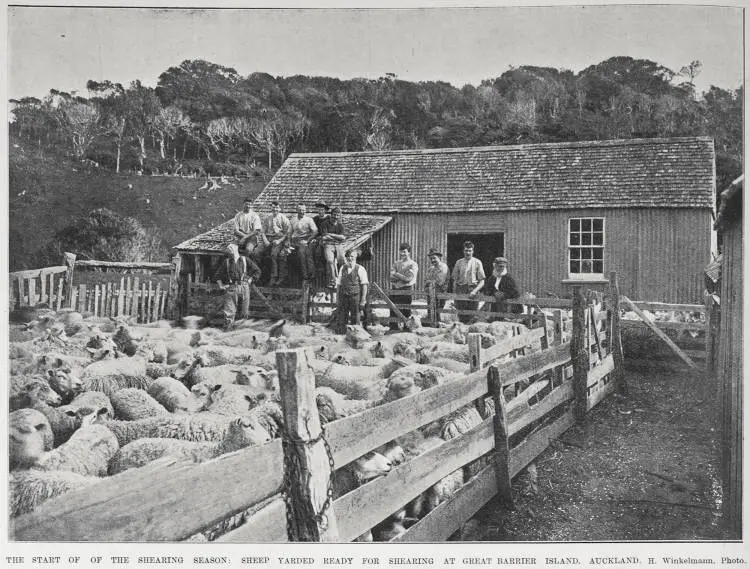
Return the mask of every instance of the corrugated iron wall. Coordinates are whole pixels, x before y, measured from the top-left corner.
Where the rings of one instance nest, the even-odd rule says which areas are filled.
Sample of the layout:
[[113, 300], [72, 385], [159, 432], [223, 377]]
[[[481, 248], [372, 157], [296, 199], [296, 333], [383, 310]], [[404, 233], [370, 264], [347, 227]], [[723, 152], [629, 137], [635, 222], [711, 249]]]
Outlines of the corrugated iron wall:
[[703, 282], [702, 269], [710, 260], [711, 234], [711, 216], [708, 210], [686, 209], [642, 209], [599, 209], [461, 214], [394, 214], [393, 222], [373, 237], [374, 256], [368, 265], [371, 278], [381, 284], [387, 284], [390, 265], [397, 256], [398, 244], [403, 241], [409, 242], [420, 268], [419, 287], [423, 282], [423, 271], [427, 264], [426, 254], [430, 247], [438, 247], [445, 253], [448, 233], [486, 233], [505, 232], [505, 253], [511, 262], [510, 269], [522, 289], [543, 297], [551, 293], [563, 296], [571, 293], [572, 283], [567, 283], [567, 220], [572, 217], [605, 217], [605, 272], [618, 271], [621, 290], [632, 299], [666, 302], [702, 303]]
[[717, 373], [722, 403], [722, 478], [724, 482], [724, 505], [726, 518], [733, 533], [732, 538], [741, 538], [742, 518], [743, 455], [742, 451], [743, 433], [743, 335], [742, 331], [743, 325], [742, 232], [741, 219], [723, 234], [723, 252], [721, 298], [721, 313], [717, 369]]

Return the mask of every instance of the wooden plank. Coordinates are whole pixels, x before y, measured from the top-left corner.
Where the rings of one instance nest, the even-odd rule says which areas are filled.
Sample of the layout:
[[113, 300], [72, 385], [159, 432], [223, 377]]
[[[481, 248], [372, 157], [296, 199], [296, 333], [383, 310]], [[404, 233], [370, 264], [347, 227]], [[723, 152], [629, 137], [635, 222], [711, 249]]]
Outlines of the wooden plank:
[[388, 306], [405, 325], [407, 319], [403, 314], [390, 299], [384, 291], [380, 287], [377, 283], [371, 281], [370, 285], [372, 290], [380, 294], [382, 298]]
[[133, 280], [132, 297], [131, 310], [130, 315], [137, 317], [138, 315], [138, 308], [140, 297], [140, 279], [136, 276]]
[[53, 272], [51, 273], [65, 272], [68, 268], [64, 266], [55, 266], [53, 267], [48, 267], [36, 269], [17, 271], [9, 273], [9, 277], [12, 279], [23, 278], [21, 279], [34, 278], [38, 278], [43, 270], [48, 273]]
[[168, 289], [163, 289], [161, 295], [158, 314], [157, 319], [160, 320], [166, 317], [166, 307], [168, 304]]
[[39, 303], [36, 292], [36, 278], [29, 278], [28, 280], [29, 302], [29, 306], [33, 306]]
[[25, 281], [23, 277], [17, 275], [16, 279], [17, 287], [19, 291], [20, 305], [22, 306], [26, 306], [28, 305], [25, 288]]
[[541, 401], [532, 407], [527, 404], [525, 406], [527, 412], [515, 418], [508, 426], [509, 430], [508, 436], [511, 436], [530, 424], [535, 421], [540, 419], [550, 411], [560, 405], [574, 398], [573, 382], [567, 381], [560, 386], [556, 388]]
[[389, 403], [378, 406], [356, 415], [337, 420], [326, 425], [326, 436], [332, 451], [335, 467], [340, 468], [370, 451], [402, 435], [442, 417], [487, 394], [487, 373], [483, 370], [469, 375], [457, 375], [445, 379], [443, 383], [421, 392]]
[[132, 269], [157, 270], [163, 270], [168, 271], [171, 267], [171, 263], [157, 262], [118, 262], [110, 261], [88, 260], [77, 260], [77, 265], [81, 267], [92, 267], [109, 268]]
[[449, 500], [438, 505], [435, 509], [400, 536], [390, 542], [426, 542], [445, 541], [492, 498], [497, 492], [497, 486], [494, 465], [489, 465], [460, 488]]
[[143, 323], [147, 323], [148, 300], [147, 291], [147, 285], [145, 279], [141, 284], [141, 301], [138, 314], [139, 322]]
[[611, 313], [611, 326], [608, 331], [609, 337], [609, 349], [613, 356], [615, 369], [614, 374], [618, 387], [618, 391], [622, 394], [627, 394], [627, 385], [625, 380], [624, 367], [624, 356], [621, 337], [620, 297], [618, 276], [616, 272], [610, 272], [608, 302]]
[[507, 408], [503, 392], [503, 380], [499, 365], [495, 364], [488, 369], [488, 386], [495, 408], [495, 412], [493, 417], [494, 459], [497, 493], [499, 502], [505, 506], [512, 508], [514, 504], [512, 489], [512, 476], [510, 470], [510, 447]]
[[[43, 504], [33, 512], [15, 519], [12, 528], [13, 539], [21, 541], [82, 541], [123, 542], [177, 541], [188, 537], [232, 513], [241, 511], [277, 493], [283, 481], [283, 456], [279, 439], [262, 446], [248, 448], [202, 463], [165, 457], [146, 466], [103, 479], [96, 486], [75, 490]], [[252, 472], [252, 483], [248, 484], [248, 472]]]
[[438, 446], [402, 464], [387, 474], [368, 483], [341, 497], [333, 502], [341, 541], [351, 541], [374, 526], [447, 475], [492, 450], [494, 443], [492, 417], [470, 431], [456, 438], [444, 442]]
[[76, 262], [76, 255], [65, 251], [64, 256], [65, 278], [64, 276], [65, 288], [65, 306], [72, 307], [71, 301], [72, 289], [74, 285], [74, 278]]
[[267, 543], [288, 542], [286, 523], [286, 508], [283, 498], [277, 495], [256, 512], [250, 515], [240, 527], [217, 538], [214, 542], [223, 543]]
[[258, 288], [254, 283], [250, 283], [250, 289], [260, 298], [263, 303], [271, 312], [279, 317], [283, 317], [284, 316], [266, 297]]
[[[590, 326], [594, 339], [599, 359], [603, 359], [604, 355], [603, 349], [599, 333], [597, 327], [597, 315], [593, 305], [589, 307], [590, 321]], [[607, 315], [606, 312], [603, 312], [605, 319]]]
[[96, 284], [94, 290], [94, 298], [93, 313], [95, 317], [99, 315], [99, 305], [101, 293], [99, 284]]
[[540, 327], [525, 331], [519, 335], [505, 340], [493, 346], [482, 351], [482, 359], [485, 365], [498, 358], [504, 356], [513, 351], [530, 345], [537, 341], [541, 340], [546, 334], [545, 329]]
[[572, 300], [568, 299], [554, 298], [536, 298], [532, 299], [511, 299], [504, 301], [509, 304], [520, 305], [526, 305], [535, 306], [541, 308], [565, 308], [570, 309], [572, 306]]
[[[653, 325], [662, 330], [676, 330], [680, 331], [684, 330], [700, 332], [705, 332], [705, 323], [695, 322], [691, 323], [664, 321], [650, 321]], [[621, 322], [621, 327], [630, 329], [647, 327], [647, 324], [641, 320], [627, 320], [623, 319]]]
[[111, 283], [106, 283], [102, 285], [102, 307], [101, 316], [111, 316], [110, 308], [111, 290]]
[[590, 410], [614, 391], [616, 386], [616, 381], [611, 381], [605, 385], [601, 386], [587, 397], [587, 411]]
[[117, 294], [117, 302], [116, 315], [121, 317], [124, 313], [125, 301], [125, 277], [123, 276], [120, 280], [118, 289]]
[[563, 328], [563, 323], [562, 310], [557, 309], [553, 311], [553, 319], [555, 331], [554, 332], [554, 338], [553, 345], [558, 346], [562, 344]]
[[524, 468], [548, 447], [551, 441], [558, 437], [575, 423], [573, 411], [569, 410], [549, 425], [535, 432], [532, 435], [510, 451], [510, 473], [513, 478]]
[[467, 343], [469, 350], [469, 357], [470, 361], [469, 366], [470, 372], [475, 372], [479, 370], [483, 367], [484, 363], [482, 359], [481, 334], [475, 333], [469, 333], [467, 337]]
[[614, 360], [612, 355], [610, 355], [605, 358], [596, 366], [589, 371], [587, 383], [587, 387], [589, 388], [599, 382], [602, 378], [610, 373], [614, 370]]
[[691, 368], [696, 369], [697, 367], [691, 359], [665, 334], [657, 327], [653, 325], [653, 324], [637, 306], [632, 303], [628, 297], [623, 295], [620, 299], [637, 314], [657, 335]]
[[314, 357], [312, 350], [299, 348], [294, 350], [276, 350], [276, 366], [279, 374], [280, 396], [286, 434], [294, 443], [284, 444], [284, 464], [297, 466], [293, 470], [285, 472], [290, 481], [287, 490], [291, 509], [289, 535], [293, 541], [316, 541], [331, 542], [339, 540], [338, 524], [327, 494], [328, 486], [333, 472], [325, 442], [321, 439], [322, 429], [316, 403], [315, 384], [315, 375], [308, 362]]
[[[64, 279], [59, 277], [58, 282], [58, 289], [57, 294], [56, 309], [59, 310], [63, 307], [63, 287]], [[67, 303], [69, 306], [71, 305], [70, 300], [68, 300]]]
[[78, 287], [74, 287], [71, 292], [71, 298], [70, 305], [74, 311], [79, 309], [78, 305], [79, 301], [78, 297], [79, 293], [79, 291]]
[[[182, 291], [180, 287], [181, 283], [182, 255], [179, 253], [172, 258], [170, 273], [169, 298], [170, 300], [167, 308], [168, 316], [173, 319], [178, 319], [181, 315], [181, 297]], [[190, 292], [188, 288], [188, 294]]]
[[151, 310], [150, 321], [156, 321], [159, 317], [160, 312], [159, 305], [160, 300], [162, 291], [161, 288], [161, 283], [158, 283], [154, 292], [154, 296], [152, 298], [152, 303]]
[[635, 305], [642, 310], [647, 310], [654, 311], [658, 310], [663, 311], [680, 311], [703, 312], [704, 306], [696, 304], [673, 304], [656, 302], [638, 301], [630, 301]]
[[573, 382], [575, 398], [575, 410], [576, 418], [580, 423], [585, 420], [587, 376], [590, 363], [589, 358], [589, 352], [588, 321], [586, 303], [580, 286], [575, 286], [573, 290], [573, 325], [570, 349], [573, 368]]
[[87, 312], [87, 285], [82, 284], [78, 286], [79, 292], [79, 312]]
[[[54, 305], [50, 302], [52, 298], [48, 298], [47, 291], [47, 277], [48, 273], [46, 273], [44, 269], [40, 273], [40, 302], [49, 302], [50, 307], [54, 309]], [[50, 291], [51, 296], [52, 291]]]
[[528, 356], [522, 356], [502, 364], [503, 377], [504, 387], [526, 379], [558, 366], [566, 364], [570, 361], [570, 344], [563, 344], [563, 345], [550, 348], [546, 350], [534, 353]]

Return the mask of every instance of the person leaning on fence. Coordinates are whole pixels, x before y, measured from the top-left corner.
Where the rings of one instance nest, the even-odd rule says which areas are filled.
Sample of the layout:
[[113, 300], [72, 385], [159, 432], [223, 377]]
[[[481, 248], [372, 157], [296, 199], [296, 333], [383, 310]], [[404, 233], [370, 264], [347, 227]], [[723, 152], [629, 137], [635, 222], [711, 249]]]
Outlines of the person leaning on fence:
[[[486, 277], [484, 271], [482, 263], [480, 260], [473, 257], [474, 249], [474, 244], [470, 241], [465, 241], [463, 245], [463, 251], [464, 257], [456, 262], [453, 269], [451, 277], [453, 284], [453, 292], [457, 294], [467, 294], [473, 297], [482, 289]], [[458, 311], [476, 311], [478, 306], [478, 302], [471, 300], [457, 300], [455, 302], [455, 306]], [[459, 322], [466, 323], [470, 323], [474, 317], [470, 314], [458, 314]]]
[[339, 272], [336, 280], [338, 309], [338, 333], [345, 333], [347, 323], [357, 325], [361, 324], [360, 313], [366, 306], [369, 281], [365, 268], [356, 263], [357, 251], [349, 250], [344, 255], [345, 261]]
[[281, 213], [280, 205], [278, 201], [273, 201], [271, 204], [272, 211], [264, 221], [264, 230], [266, 238], [270, 244], [271, 272], [269, 280], [269, 286], [279, 286], [286, 283], [288, 279], [287, 246], [291, 228], [291, 224], [287, 216]]
[[[390, 272], [390, 286], [392, 290], [400, 292], [393, 292], [389, 295], [389, 299], [396, 305], [402, 304], [410, 305], [412, 300], [410, 293], [413, 289], [417, 279], [418, 267], [417, 263], [411, 258], [411, 247], [408, 243], [402, 242], [399, 246], [399, 257], [392, 266]], [[410, 307], [399, 309], [403, 316], [407, 318], [411, 315]], [[398, 322], [390, 322], [389, 327], [393, 330], [398, 330], [399, 326]], [[397, 318], [396, 313], [391, 309], [391, 318]], [[404, 295], [401, 291], [408, 293]]]
[[302, 280], [309, 283], [315, 276], [315, 269], [313, 260], [309, 245], [310, 240], [314, 239], [318, 232], [318, 228], [312, 218], [306, 215], [306, 206], [301, 203], [297, 205], [297, 215], [291, 220], [290, 237], [290, 246], [296, 249], [300, 265]]
[[[428, 253], [428, 258], [430, 263], [425, 272], [425, 291], [431, 293], [434, 289], [434, 293], [444, 293], [448, 291], [450, 272], [447, 264], [442, 261], [443, 254], [434, 248], [431, 248]], [[432, 303], [434, 297], [430, 294], [428, 296], [428, 303]], [[442, 302], [438, 302], [437, 306], [442, 308]]]
[[231, 326], [237, 316], [242, 319], [248, 317], [249, 313], [250, 285], [253, 280], [257, 280], [260, 276], [261, 272], [257, 264], [251, 259], [240, 255], [237, 245], [231, 244], [226, 247], [226, 258], [221, 266], [217, 281], [219, 288], [225, 292], [221, 311], [223, 328], [227, 329]]
[[257, 213], [253, 211], [252, 199], [246, 198], [243, 202], [243, 210], [237, 213], [234, 218], [234, 234], [237, 238], [239, 251], [243, 254], [253, 257], [253, 259], [258, 259], [267, 245], [260, 217]]
[[[488, 296], [494, 296], [495, 302], [491, 303], [490, 311], [509, 314], [520, 314], [523, 310], [523, 306], [516, 304], [507, 304], [506, 300], [516, 299], [520, 297], [520, 292], [516, 283], [512, 276], [507, 272], [508, 260], [504, 257], [498, 257], [493, 260], [493, 274], [488, 278], [484, 287], [482, 293]], [[502, 317], [494, 317], [490, 320], [502, 320]]]

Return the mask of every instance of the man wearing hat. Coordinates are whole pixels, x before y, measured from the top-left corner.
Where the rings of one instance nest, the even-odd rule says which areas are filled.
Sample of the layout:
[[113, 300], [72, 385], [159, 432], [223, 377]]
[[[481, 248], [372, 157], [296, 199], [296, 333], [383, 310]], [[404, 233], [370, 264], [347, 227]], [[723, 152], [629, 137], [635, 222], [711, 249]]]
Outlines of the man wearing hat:
[[487, 280], [484, 288], [482, 292], [486, 295], [495, 297], [495, 302], [491, 304], [490, 311], [492, 312], [511, 313], [516, 314], [522, 312], [522, 305], [509, 304], [504, 301], [519, 298], [520, 294], [517, 284], [507, 270], [508, 264], [507, 258], [503, 257], [498, 257], [493, 260], [493, 273]]
[[[443, 293], [448, 291], [448, 286], [450, 274], [447, 264], [442, 261], [443, 254], [435, 248], [431, 248], [428, 253], [428, 258], [430, 263], [425, 272], [425, 291], [430, 292], [434, 289], [435, 293]], [[428, 299], [428, 313], [434, 321], [439, 321], [439, 313], [433, 315], [433, 308], [432, 304], [433, 298], [432, 294], [428, 294]], [[442, 307], [442, 302], [437, 302], [438, 310]]]
[[257, 264], [251, 259], [240, 255], [237, 244], [229, 244], [226, 248], [226, 257], [219, 270], [217, 281], [219, 288], [225, 292], [221, 311], [223, 327], [229, 329], [237, 316], [237, 309], [240, 305], [239, 318], [248, 318], [250, 287], [251, 282], [260, 278], [261, 272]]

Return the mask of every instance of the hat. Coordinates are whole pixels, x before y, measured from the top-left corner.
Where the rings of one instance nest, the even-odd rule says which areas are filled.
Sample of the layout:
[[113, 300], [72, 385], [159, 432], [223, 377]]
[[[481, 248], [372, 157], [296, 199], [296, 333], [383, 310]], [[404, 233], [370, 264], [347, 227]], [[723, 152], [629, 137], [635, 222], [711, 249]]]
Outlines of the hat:
[[493, 264], [499, 264], [503, 263], [504, 264], [508, 264], [508, 259], [504, 257], [497, 257], [493, 260]]
[[434, 255], [442, 258], [442, 256], [443, 256], [441, 252], [434, 248], [430, 248], [427, 255], [429, 257]]
[[327, 211], [329, 208], [329, 206], [323, 201], [319, 201], [315, 203], [315, 207], [322, 207], [326, 209]]

